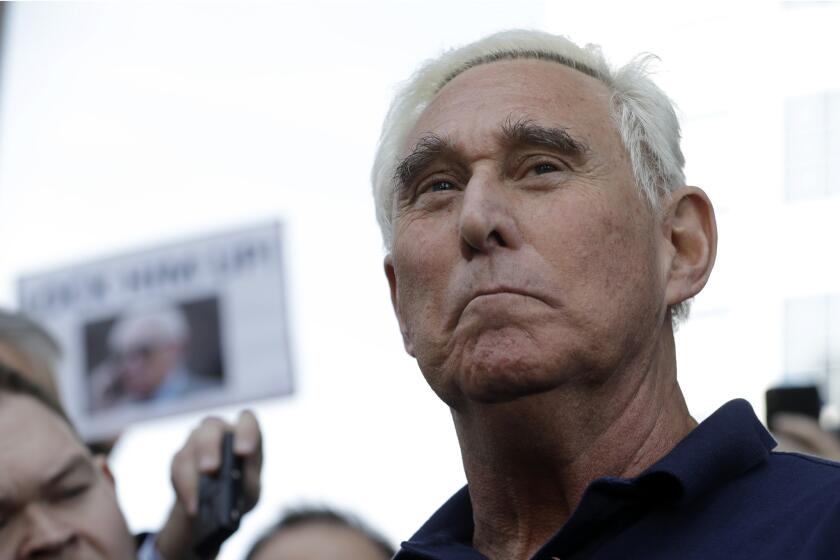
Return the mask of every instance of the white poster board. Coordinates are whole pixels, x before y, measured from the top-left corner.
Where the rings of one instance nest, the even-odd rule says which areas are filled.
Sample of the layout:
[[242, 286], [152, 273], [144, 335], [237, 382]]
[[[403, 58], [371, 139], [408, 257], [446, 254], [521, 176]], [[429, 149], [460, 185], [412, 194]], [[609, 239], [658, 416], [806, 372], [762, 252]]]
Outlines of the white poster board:
[[20, 309], [43, 324], [60, 341], [64, 352], [57, 379], [64, 404], [83, 437], [90, 441], [111, 438], [131, 423], [149, 418], [292, 393], [293, 388], [280, 223], [271, 223], [228, 233], [131, 253], [24, 277], [19, 282]]

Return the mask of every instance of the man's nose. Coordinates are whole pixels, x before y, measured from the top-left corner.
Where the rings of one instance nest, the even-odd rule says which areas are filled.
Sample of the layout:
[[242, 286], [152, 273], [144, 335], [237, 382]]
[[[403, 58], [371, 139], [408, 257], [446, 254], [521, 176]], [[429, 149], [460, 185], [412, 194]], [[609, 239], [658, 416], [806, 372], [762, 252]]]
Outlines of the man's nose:
[[21, 548], [19, 556], [19, 560], [42, 559], [55, 559], [62, 558], [76, 542], [77, 538], [75, 530], [63, 520], [60, 514], [53, 512], [50, 507], [39, 504], [30, 504], [24, 513], [27, 532]]
[[521, 236], [511, 195], [503, 181], [491, 172], [477, 173], [472, 176], [464, 191], [460, 213], [459, 228], [462, 252], [465, 258], [469, 259], [478, 254], [488, 254], [500, 248], [517, 249], [521, 244]]

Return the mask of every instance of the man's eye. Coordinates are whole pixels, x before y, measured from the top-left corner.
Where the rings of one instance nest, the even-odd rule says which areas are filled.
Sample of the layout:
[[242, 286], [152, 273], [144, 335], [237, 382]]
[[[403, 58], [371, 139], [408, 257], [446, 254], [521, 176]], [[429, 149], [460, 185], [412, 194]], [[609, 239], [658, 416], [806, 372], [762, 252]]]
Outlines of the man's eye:
[[449, 181], [437, 181], [428, 186], [428, 192], [438, 192], [452, 190], [454, 187], [453, 183]]
[[85, 484], [85, 485], [74, 486], [62, 489], [55, 495], [54, 499], [58, 501], [69, 500], [82, 495], [89, 489], [89, 485]]
[[540, 163], [534, 166], [533, 171], [538, 175], [540, 175], [553, 172], [558, 171], [558, 167], [553, 164], [543, 162], [545, 163]]

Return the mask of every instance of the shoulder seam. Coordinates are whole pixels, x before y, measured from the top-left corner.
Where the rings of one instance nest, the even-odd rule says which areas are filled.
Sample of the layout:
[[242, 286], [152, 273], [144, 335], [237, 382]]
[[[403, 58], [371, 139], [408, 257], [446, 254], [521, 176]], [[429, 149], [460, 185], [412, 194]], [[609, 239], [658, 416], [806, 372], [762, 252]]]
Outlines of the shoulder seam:
[[771, 451], [771, 455], [792, 457], [816, 464], [826, 466], [831, 468], [840, 469], [840, 463], [835, 462], [830, 460], [795, 452], [779, 451]]

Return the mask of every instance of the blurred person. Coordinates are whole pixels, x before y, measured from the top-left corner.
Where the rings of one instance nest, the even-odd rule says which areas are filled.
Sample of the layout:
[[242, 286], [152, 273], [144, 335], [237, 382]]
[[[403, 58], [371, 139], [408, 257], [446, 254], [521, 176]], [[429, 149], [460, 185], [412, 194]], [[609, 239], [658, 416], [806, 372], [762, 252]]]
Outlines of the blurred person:
[[778, 450], [802, 453], [840, 462], [840, 438], [837, 434], [822, 428], [817, 420], [809, 416], [791, 413], [776, 413], [772, 419], [772, 433], [778, 444]]
[[[58, 341], [40, 324], [25, 314], [0, 308], [0, 361], [16, 370], [44, 390], [53, 401], [62, 403], [56, 375], [57, 370], [62, 354], [62, 349]], [[93, 453], [108, 455], [118, 440], [118, 435], [107, 439], [86, 442]]]
[[60, 402], [60, 395], [55, 377], [55, 373], [62, 354], [59, 343], [45, 328], [25, 314], [0, 308], [0, 362], [6, 364], [26, 376], [34, 383], [40, 387], [56, 402]]
[[415, 358], [429, 385], [451, 409], [468, 485], [446, 502], [399, 550], [396, 560], [472, 559], [675, 558], [836, 558], [840, 543], [840, 464], [772, 450], [775, 443], [745, 400], [730, 401], [700, 424], [690, 416], [677, 379], [674, 328], [687, 314], [689, 300], [705, 286], [716, 258], [717, 232], [712, 204], [703, 190], [685, 184], [678, 119], [669, 98], [649, 79], [648, 56], [617, 69], [609, 66], [597, 46], [580, 47], [565, 38], [535, 31], [502, 32], [448, 52], [422, 66], [396, 95], [385, 120], [372, 173], [376, 210], [387, 253], [383, 265], [406, 351]]
[[[8, 365], [43, 389], [52, 400], [58, 403], [62, 402], [57, 377], [58, 366], [62, 356], [62, 348], [58, 341], [39, 323], [23, 313], [0, 308], [0, 362]], [[118, 436], [86, 443], [94, 454], [108, 455], [116, 444]]]
[[151, 401], [162, 402], [177, 399], [197, 391], [218, 387], [221, 381], [191, 370], [186, 364], [190, 339], [190, 328], [186, 317], [180, 309], [174, 306], [156, 305], [131, 310], [117, 320], [109, 332], [108, 339], [109, 359], [98, 367], [91, 375], [92, 409], [99, 410], [116, 406], [125, 403]]
[[326, 508], [304, 508], [286, 513], [277, 524], [256, 542], [246, 557], [246, 560], [363, 560], [389, 560], [396, 552], [387, 541], [356, 518]]
[[206, 419], [192, 434], [172, 461], [172, 481], [177, 497], [166, 523], [159, 533], [135, 538], [130, 533], [116, 499], [113, 477], [103, 456], [93, 456], [84, 445], [59, 404], [40, 387], [4, 364], [0, 364], [0, 482], [0, 560], [20, 560], [40, 558], [61, 558], [85, 560], [186, 560], [191, 558], [192, 522], [197, 506], [197, 488], [200, 474], [218, 470], [222, 435], [227, 429], [235, 433], [235, 452], [244, 458], [245, 511], [252, 509], [259, 497], [259, 480], [262, 458], [259, 428], [254, 415], [244, 412], [233, 427], [218, 419]]

